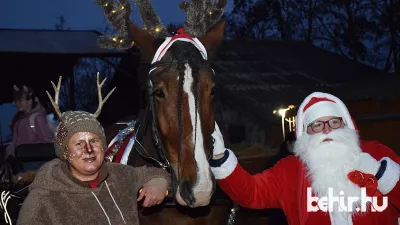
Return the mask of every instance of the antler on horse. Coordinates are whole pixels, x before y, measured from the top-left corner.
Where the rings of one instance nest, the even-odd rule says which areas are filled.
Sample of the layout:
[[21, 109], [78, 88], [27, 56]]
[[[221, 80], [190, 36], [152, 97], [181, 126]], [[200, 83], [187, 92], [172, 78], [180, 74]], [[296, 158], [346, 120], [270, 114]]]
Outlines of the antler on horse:
[[61, 111], [59, 107], [58, 100], [59, 102], [59, 95], [61, 84], [62, 77], [60, 75], [59, 80], [57, 86], [52, 82], [51, 83], [55, 92], [55, 95], [54, 100], [51, 96], [47, 90], [46, 92], [59, 118], [61, 117]]
[[167, 29], [163, 24], [160, 18], [156, 13], [153, 8], [149, 0], [134, 0], [134, 1], [137, 6], [138, 7], [141, 18], [144, 24], [145, 29], [152, 35], [156, 37], [163, 36], [167, 36], [168, 34]]
[[222, 16], [228, 0], [193, 0], [189, 3], [184, 1], [179, 4], [180, 8], [187, 14], [187, 18], [184, 27], [185, 32], [189, 34], [194, 37], [201, 37], [205, 35], [211, 27], [213, 27], [219, 20]]
[[[114, 0], [95, 0], [96, 4], [100, 5], [103, 9], [104, 13], [106, 17], [110, 23], [116, 30], [117, 34], [113, 36], [101, 36], [99, 40], [99, 46], [106, 48], [114, 48], [127, 49], [131, 47], [134, 43], [134, 38], [132, 34], [133, 33], [131, 25], [130, 17], [131, 11], [131, 6], [127, 0], [119, 0], [119, 5], [115, 5]], [[162, 24], [161, 20], [156, 14], [153, 8], [148, 0], [134, 0], [135, 4], [138, 6], [140, 15], [144, 24], [146, 30], [152, 35], [156, 37], [158, 36], [167, 35], [167, 31], [166, 27]]]
[[99, 81], [99, 73], [97, 73], [97, 83], [98, 95], [99, 103], [98, 108], [94, 114], [93, 114], [96, 119], [99, 115], [100, 115], [103, 104], [105, 103], [114, 91], [115, 91], [116, 87], [113, 88], [106, 96], [103, 101], [101, 90], [104, 84], [107, 78], [107, 76], [100, 84]]
[[109, 36], [101, 36], [99, 39], [99, 46], [106, 48], [117, 48], [126, 49], [131, 47], [133, 43], [132, 37], [129, 24], [131, 9], [130, 5], [127, 0], [119, 0], [119, 6], [116, 5], [113, 0], [95, 0], [95, 3], [101, 6], [103, 9], [105, 16], [109, 22], [116, 30], [117, 34], [111, 37]]

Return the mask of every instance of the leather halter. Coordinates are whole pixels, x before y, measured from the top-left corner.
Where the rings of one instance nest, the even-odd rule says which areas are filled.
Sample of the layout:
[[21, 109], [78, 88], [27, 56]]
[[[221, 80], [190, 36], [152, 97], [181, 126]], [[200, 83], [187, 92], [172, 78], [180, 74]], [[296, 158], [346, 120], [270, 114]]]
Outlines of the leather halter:
[[[166, 156], [166, 150], [162, 142], [162, 137], [160, 134], [156, 112], [156, 107], [153, 94], [152, 96], [153, 86], [150, 77], [148, 77], [147, 82], [148, 103], [146, 106], [145, 110], [140, 112], [137, 122], [135, 124], [135, 129], [137, 132], [135, 138], [134, 147], [140, 156], [157, 164], [162, 168], [170, 171], [172, 178], [172, 185], [174, 189], [174, 195], [176, 192], [176, 188], [177, 178]], [[179, 73], [183, 71], [181, 64], [185, 62], [180, 62], [162, 61], [162, 58], [175, 41], [183, 41], [191, 43], [198, 49], [205, 61], [207, 61], [207, 53], [205, 48], [197, 38], [192, 38], [181, 29], [179, 29], [176, 35], [167, 38], [158, 49], [153, 59], [148, 72], [149, 76], [152, 71], [158, 67], [166, 66], [170, 66], [174, 64], [178, 64]], [[147, 129], [148, 122], [150, 115], [152, 118], [152, 131], [153, 143], [155, 146], [160, 159], [160, 161], [150, 156], [150, 155], [140, 142], [143, 142]], [[211, 153], [209, 157], [212, 157], [213, 145], [211, 147]], [[211, 69], [214, 74], [214, 72], [208, 65], [203, 68]]]

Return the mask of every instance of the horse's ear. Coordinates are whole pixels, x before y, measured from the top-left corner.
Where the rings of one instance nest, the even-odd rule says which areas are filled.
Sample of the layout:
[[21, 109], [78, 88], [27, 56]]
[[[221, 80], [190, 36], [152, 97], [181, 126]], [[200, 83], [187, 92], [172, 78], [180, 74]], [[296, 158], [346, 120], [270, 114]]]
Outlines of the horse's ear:
[[145, 61], [151, 61], [154, 54], [156, 53], [157, 49], [156, 42], [155, 44], [156, 39], [155, 37], [145, 30], [139, 27], [132, 23], [130, 23], [130, 26], [132, 33], [133, 40], [135, 45], [140, 49], [141, 55], [143, 58], [140, 60]]
[[224, 29], [225, 21], [220, 21], [209, 30], [208, 33], [200, 38], [199, 37], [200, 42], [204, 45], [209, 55], [213, 55], [213, 54], [218, 47], [221, 43], [223, 39], [224, 35]]

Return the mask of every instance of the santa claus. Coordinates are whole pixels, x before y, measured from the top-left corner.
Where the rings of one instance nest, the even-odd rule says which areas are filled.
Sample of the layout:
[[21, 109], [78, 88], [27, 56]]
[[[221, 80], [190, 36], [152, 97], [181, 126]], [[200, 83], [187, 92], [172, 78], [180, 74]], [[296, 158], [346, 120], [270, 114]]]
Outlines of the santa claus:
[[295, 156], [289, 156], [279, 161], [274, 167], [256, 175], [250, 175], [239, 165], [237, 159], [231, 150], [225, 149], [223, 139], [217, 125], [213, 136], [215, 140], [214, 147], [214, 155], [210, 163], [218, 184], [236, 203], [242, 206], [255, 209], [270, 208], [281, 208], [285, 213], [288, 223], [292, 225], [369, 225], [373, 224], [398, 225], [398, 221], [400, 206], [400, 158], [388, 147], [376, 141], [370, 141], [360, 140], [356, 126], [343, 102], [331, 94], [316, 92], [308, 96], [300, 106], [297, 116], [296, 132], [297, 140], [294, 147]]

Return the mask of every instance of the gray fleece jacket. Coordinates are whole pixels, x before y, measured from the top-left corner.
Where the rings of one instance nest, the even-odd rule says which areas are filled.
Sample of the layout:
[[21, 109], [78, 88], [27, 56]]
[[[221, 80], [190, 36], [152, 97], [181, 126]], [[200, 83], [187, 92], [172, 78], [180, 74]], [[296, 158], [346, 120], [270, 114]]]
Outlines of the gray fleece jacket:
[[170, 175], [162, 169], [149, 167], [133, 167], [115, 163], [104, 163], [101, 168], [99, 174], [100, 182], [96, 188], [92, 188], [87, 184], [76, 179], [69, 171], [66, 163], [58, 159], [54, 159], [43, 166], [39, 171], [30, 187], [30, 192], [24, 202], [19, 214], [17, 224], [22, 225], [29, 225], [54, 224], [61, 225], [65, 224], [84, 225], [121, 225], [126, 224], [139, 225], [137, 205], [137, 194], [139, 189], [146, 183], [154, 178], [164, 178], [170, 188]]

